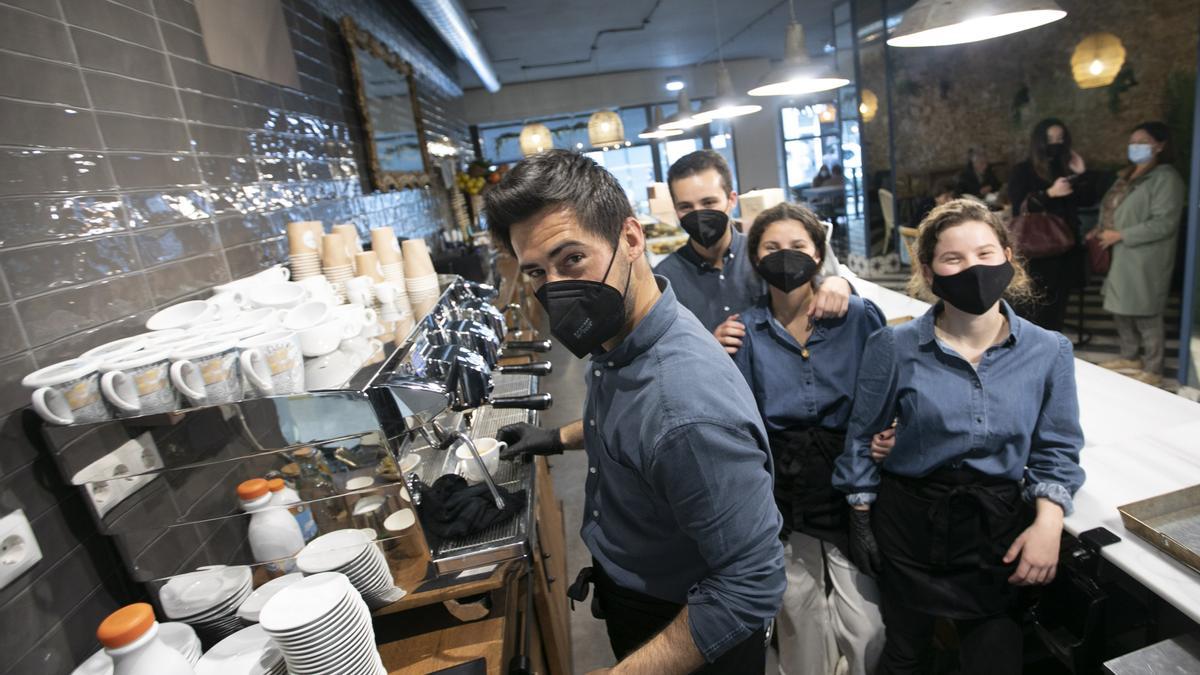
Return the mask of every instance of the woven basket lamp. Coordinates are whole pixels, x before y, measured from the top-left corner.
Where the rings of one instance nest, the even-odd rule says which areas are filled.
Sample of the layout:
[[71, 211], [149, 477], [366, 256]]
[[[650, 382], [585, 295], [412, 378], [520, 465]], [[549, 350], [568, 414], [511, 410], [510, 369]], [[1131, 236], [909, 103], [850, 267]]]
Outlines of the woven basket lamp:
[[553, 147], [551, 131], [544, 125], [539, 123], [525, 125], [519, 135], [519, 145], [524, 157], [529, 157]]
[[1075, 48], [1071, 60], [1073, 77], [1081, 89], [1097, 88], [1109, 85], [1115, 80], [1125, 61], [1126, 51], [1119, 37], [1109, 33], [1097, 33], [1085, 37]]
[[590, 116], [588, 123], [588, 135], [590, 144], [594, 147], [608, 148], [621, 146], [626, 142], [625, 134], [621, 117], [613, 111], [602, 110], [594, 113]]
[[863, 123], [869, 123], [874, 119], [878, 110], [878, 99], [875, 93], [868, 89], [861, 90], [861, 102], [859, 108]]

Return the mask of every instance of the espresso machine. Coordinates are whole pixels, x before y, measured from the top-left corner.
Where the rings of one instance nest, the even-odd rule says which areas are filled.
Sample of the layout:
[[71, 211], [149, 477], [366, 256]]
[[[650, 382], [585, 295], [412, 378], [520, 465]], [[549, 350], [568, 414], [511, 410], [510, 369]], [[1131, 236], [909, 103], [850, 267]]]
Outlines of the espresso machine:
[[[481, 462], [473, 442], [512, 422], [536, 422], [538, 412], [551, 406], [551, 395], [538, 391], [538, 377], [551, 371], [549, 362], [502, 365], [506, 357], [547, 352], [550, 342], [509, 341], [504, 313], [492, 305], [496, 289], [453, 277], [439, 277], [444, 289], [435, 308], [403, 339], [384, 347], [384, 353], [352, 374], [339, 387], [296, 394], [262, 397], [88, 424], [44, 427], [44, 435], [64, 477], [84, 492], [100, 531], [112, 538], [133, 579], [156, 591], [172, 577], [213, 565], [251, 565], [258, 583], [285, 568], [284, 561], [256, 561], [246, 538], [250, 514], [243, 512], [235, 491], [240, 482], [254, 478], [280, 476], [297, 490], [301, 501], [288, 508], [311, 514], [317, 536], [348, 527], [365, 530], [388, 554], [400, 584], [416, 587], [440, 576], [528, 555], [533, 529], [535, 473], [529, 463], [501, 461], [493, 474], [483, 471], [491, 495], [502, 507], [501, 488], [527, 491], [526, 507], [516, 517], [470, 536], [429, 547], [422, 523], [420, 485], [430, 485], [445, 473], [462, 473], [461, 461]], [[387, 520], [407, 508], [417, 517]], [[469, 460], [457, 459], [459, 446], [469, 448]], [[407, 521], [401, 529], [389, 525], [398, 519]]]

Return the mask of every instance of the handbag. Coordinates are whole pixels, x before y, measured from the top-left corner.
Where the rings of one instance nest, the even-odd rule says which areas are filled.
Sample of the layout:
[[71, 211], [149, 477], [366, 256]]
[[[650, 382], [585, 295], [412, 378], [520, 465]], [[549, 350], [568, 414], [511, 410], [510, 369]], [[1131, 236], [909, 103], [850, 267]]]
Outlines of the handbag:
[[1091, 274], [1099, 276], [1107, 275], [1109, 271], [1112, 259], [1112, 249], [1102, 247], [1098, 238], [1090, 238], [1085, 241], [1088, 263]]
[[1017, 249], [1022, 256], [1032, 259], [1056, 256], [1067, 252], [1075, 247], [1076, 238], [1072, 229], [1063, 218], [1048, 212], [1031, 213], [1028, 209], [1029, 196], [1022, 204], [1021, 215], [1013, 218], [1010, 224], [1010, 231], [1015, 240]]

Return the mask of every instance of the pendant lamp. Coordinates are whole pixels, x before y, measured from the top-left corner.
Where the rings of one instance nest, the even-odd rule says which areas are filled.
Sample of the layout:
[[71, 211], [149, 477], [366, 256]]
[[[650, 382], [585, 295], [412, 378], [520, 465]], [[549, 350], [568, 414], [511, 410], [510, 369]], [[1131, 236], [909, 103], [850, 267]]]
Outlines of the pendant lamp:
[[589, 141], [592, 146], [604, 148], [617, 147], [625, 143], [625, 135], [622, 118], [616, 112], [605, 110], [594, 112], [590, 117], [588, 123], [588, 133]]
[[685, 132], [681, 129], [664, 129], [660, 128], [663, 121], [660, 107], [655, 106], [653, 109], [653, 116], [652, 123], [642, 132], [637, 135], [642, 139], [655, 139], [681, 135]]
[[849, 84], [849, 80], [830, 73], [824, 72], [813, 63], [806, 51], [803, 27], [794, 21], [789, 24], [787, 29], [785, 58], [782, 63], [769, 71], [762, 79], [759, 85], [747, 93], [751, 96], [776, 96], [799, 95], [835, 89]]
[[878, 110], [878, 99], [875, 93], [868, 89], [863, 89], [861, 92], [861, 102], [859, 106], [859, 112], [864, 123], [870, 123], [875, 117]]
[[544, 124], [536, 123], [525, 125], [519, 135], [519, 145], [524, 157], [529, 157], [553, 147], [551, 132]]
[[709, 122], [720, 119], [727, 119], [755, 113], [762, 110], [762, 106], [741, 100], [735, 95], [730, 74], [724, 62], [718, 64], [716, 97], [704, 106], [693, 117], [704, 122]]
[[1125, 61], [1126, 51], [1120, 39], [1115, 35], [1108, 33], [1096, 33], [1085, 37], [1075, 48], [1071, 60], [1072, 74], [1079, 87], [1085, 89], [1107, 86], [1113, 82], [1119, 73]]
[[677, 106], [677, 111], [662, 122], [659, 127], [660, 129], [671, 130], [682, 130], [689, 129], [704, 124], [703, 120], [696, 119], [693, 113], [690, 100], [685, 89], [680, 91], [678, 95]]
[[1053, 0], [1006, 0], [1000, 3], [993, 0], [919, 0], [904, 13], [900, 23], [887, 41], [888, 45], [895, 47], [924, 47], [960, 44], [986, 40], [1034, 28], [1062, 19], [1067, 13]]

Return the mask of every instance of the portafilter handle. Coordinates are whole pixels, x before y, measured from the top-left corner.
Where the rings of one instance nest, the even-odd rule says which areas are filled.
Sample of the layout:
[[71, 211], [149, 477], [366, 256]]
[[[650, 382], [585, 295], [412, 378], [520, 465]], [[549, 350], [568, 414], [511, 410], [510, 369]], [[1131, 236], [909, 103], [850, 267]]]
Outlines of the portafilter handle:
[[541, 353], [551, 351], [552, 345], [550, 339], [536, 341], [510, 341], [503, 343], [502, 347], [505, 352], [519, 351]]
[[552, 406], [553, 402], [551, 394], [547, 392], [520, 396], [493, 397], [486, 403], [496, 409], [521, 409], [543, 411], [548, 409]]
[[551, 362], [546, 361], [521, 364], [498, 366], [494, 367], [492, 373], [505, 374], [528, 375], [540, 377], [548, 375], [552, 372], [553, 367]]

